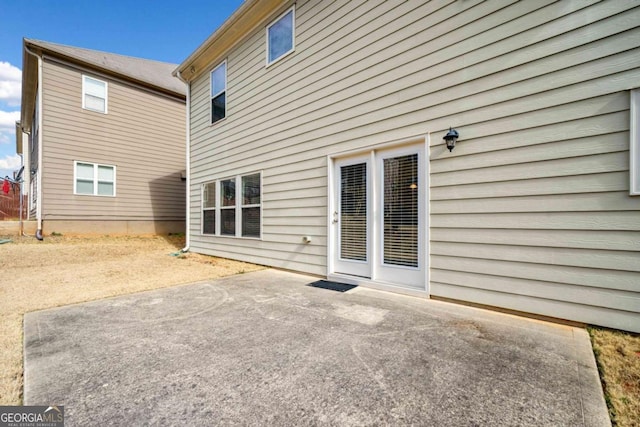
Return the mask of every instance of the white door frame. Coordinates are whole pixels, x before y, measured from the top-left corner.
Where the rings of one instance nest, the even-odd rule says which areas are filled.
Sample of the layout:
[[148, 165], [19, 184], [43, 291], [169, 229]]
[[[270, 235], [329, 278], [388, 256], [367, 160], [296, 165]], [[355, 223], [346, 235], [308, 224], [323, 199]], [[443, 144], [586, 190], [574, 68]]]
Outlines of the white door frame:
[[[372, 222], [373, 193], [371, 185], [373, 181], [371, 156], [367, 155], [362, 155], [358, 156], [352, 156], [344, 158], [334, 159], [334, 166], [335, 180], [332, 184], [335, 188], [333, 204], [334, 209], [331, 213], [331, 227], [330, 232], [333, 233], [333, 241], [335, 245], [333, 264], [336, 272], [366, 278], [371, 278], [372, 274], [373, 256], [372, 248], [373, 244], [371, 232], [372, 228]], [[366, 261], [357, 261], [340, 258], [341, 244], [341, 225], [342, 221], [341, 202], [341, 175], [336, 171], [340, 168], [358, 164], [365, 164], [366, 168], [366, 207]]]
[[[327, 156], [328, 162], [328, 199], [327, 222], [328, 237], [327, 242], [327, 276], [329, 280], [402, 293], [412, 295], [424, 296], [429, 293], [429, 257], [430, 253], [429, 236], [429, 217], [430, 213], [429, 198], [429, 134], [373, 146], [363, 149], [337, 153]], [[379, 172], [377, 163], [378, 157], [388, 151], [395, 150], [401, 155], [405, 146], [410, 152], [412, 148], [417, 148], [419, 153], [419, 174], [421, 174], [420, 215], [420, 244], [419, 259], [423, 266], [422, 270], [424, 286], [419, 288], [406, 286], [401, 283], [394, 283], [394, 281], [382, 280], [378, 277], [378, 266], [381, 255], [379, 246], [380, 231], [373, 231], [375, 227], [379, 227], [381, 216], [379, 205], [380, 192], [378, 179], [372, 179], [370, 205], [373, 222], [369, 238], [370, 252], [372, 263], [371, 279], [336, 272], [335, 259], [335, 252], [337, 248], [336, 235], [334, 231], [333, 214], [336, 210], [336, 187], [335, 165], [344, 159], [357, 157], [361, 158], [370, 157], [371, 172], [370, 176], [375, 177]]]

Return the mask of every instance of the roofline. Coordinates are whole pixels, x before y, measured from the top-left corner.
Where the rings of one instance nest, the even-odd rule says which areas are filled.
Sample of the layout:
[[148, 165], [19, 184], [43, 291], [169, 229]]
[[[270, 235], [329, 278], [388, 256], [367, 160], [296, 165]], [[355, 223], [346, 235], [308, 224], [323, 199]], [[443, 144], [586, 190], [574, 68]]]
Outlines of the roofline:
[[35, 107], [35, 97], [37, 96], [38, 60], [33, 57], [34, 53], [27, 47], [27, 39], [23, 37], [23, 56], [21, 90], [21, 114], [20, 118], [21, 128], [24, 132], [30, 133], [32, 126], [32, 112]]
[[186, 59], [172, 72], [175, 77], [179, 75], [188, 83], [203, 73], [212, 62], [219, 60], [233, 47], [239, 43], [247, 34], [261, 24], [272, 15], [274, 11], [290, 3], [289, 1], [277, 0], [245, 0], [243, 4], [210, 36]]
[[[99, 71], [103, 74], [117, 77], [157, 91], [172, 95], [185, 99], [186, 95], [183, 93], [178, 92], [132, 77], [127, 74], [117, 72], [104, 67], [99, 66], [49, 48], [38, 43], [38, 40], [24, 38], [24, 45], [33, 51], [39, 51], [40, 55], [44, 54], [61, 59], [65, 61], [81, 65], [86, 68]], [[153, 62], [162, 62], [160, 61], [148, 60], [149, 59], [130, 57], [134, 59], [143, 59]], [[125, 56], [125, 55], [114, 54], [114, 55]]]

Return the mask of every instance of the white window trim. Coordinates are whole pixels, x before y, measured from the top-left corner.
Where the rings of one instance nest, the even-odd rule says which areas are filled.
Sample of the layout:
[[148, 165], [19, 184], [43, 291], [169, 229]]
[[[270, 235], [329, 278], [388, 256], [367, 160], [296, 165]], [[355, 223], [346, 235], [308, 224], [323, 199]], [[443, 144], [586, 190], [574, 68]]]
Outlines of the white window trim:
[[[94, 77], [82, 74], [82, 108], [86, 110], [95, 112], [103, 114], [108, 114], [108, 82]], [[105, 87], [105, 98], [104, 96], [105, 103], [105, 107], [104, 111], [97, 110], [95, 109], [89, 108], [85, 105], [86, 85], [86, 79], [90, 79], [104, 83]]]
[[[213, 126], [227, 119], [228, 91], [228, 70], [227, 59], [226, 59], [220, 63], [212, 69], [209, 73], [209, 113], [209, 126]], [[212, 100], [223, 92], [225, 93], [225, 117], [222, 118], [214, 122], [212, 122], [213, 117]], [[216, 94], [212, 94], [213, 84], [213, 80], [212, 76], [214, 71], [224, 65], [225, 69], [224, 82], [225, 86], [224, 91], [217, 92]]]
[[[74, 189], [74, 195], [82, 196], [99, 197], [109, 197], [113, 198], [116, 197], [117, 180], [116, 169], [117, 169], [115, 165], [100, 164], [86, 161], [74, 161], [74, 179], [73, 183]], [[93, 165], [94, 170], [93, 183], [94, 187], [93, 194], [78, 193], [77, 188], [77, 167], [78, 163], [85, 164], [89, 164]], [[102, 195], [98, 194], [98, 166], [109, 167], [113, 169], [113, 195]]]
[[[252, 172], [230, 176], [214, 180], [203, 182], [201, 187], [200, 232], [202, 236], [211, 236], [223, 238], [236, 238], [252, 240], [263, 240], [263, 174], [260, 170], [259, 172]], [[256, 174], [260, 174], [260, 196], [261, 204], [256, 204], [246, 205], [242, 204], [242, 177]], [[260, 207], [260, 237], [246, 236], [242, 236], [242, 208], [250, 208], [253, 207]], [[233, 206], [222, 207], [220, 202], [221, 192], [221, 181], [235, 179], [236, 185], [236, 204]], [[221, 209], [235, 209], [235, 225], [236, 223], [235, 235], [221, 234]], [[204, 234], [204, 210], [215, 210], [215, 234]], [[204, 208], [204, 191], [205, 185], [210, 185], [215, 184], [216, 202], [214, 208]]]
[[636, 196], [640, 196], [640, 113], [640, 89], [634, 89], [630, 91], [630, 175], [630, 195]]
[[[285, 11], [270, 23], [265, 29], [266, 45], [265, 60], [266, 58], [266, 68], [267, 68], [292, 54], [295, 50], [296, 46], [296, 25], [295, 8], [295, 4], [290, 8]], [[270, 62], [269, 59], [269, 29], [281, 19], [290, 12], [292, 12], [292, 48], [274, 60]]]

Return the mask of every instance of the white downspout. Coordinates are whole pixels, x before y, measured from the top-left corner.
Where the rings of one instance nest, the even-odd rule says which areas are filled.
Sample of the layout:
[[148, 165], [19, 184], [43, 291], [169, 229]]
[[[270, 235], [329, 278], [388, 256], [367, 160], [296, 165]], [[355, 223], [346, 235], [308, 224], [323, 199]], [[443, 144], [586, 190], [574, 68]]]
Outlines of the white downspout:
[[30, 54], [36, 57], [38, 61], [38, 78], [37, 95], [38, 127], [38, 159], [37, 182], [37, 190], [36, 213], [37, 224], [36, 237], [38, 240], [42, 240], [42, 222], [43, 218], [42, 211], [42, 170], [43, 166], [42, 161], [43, 152], [42, 139], [42, 119], [43, 115], [42, 106], [42, 57], [29, 50], [25, 44], [25, 51]]
[[191, 196], [190, 198], [191, 189], [190, 166], [190, 94], [191, 88], [190, 83], [183, 79], [179, 70], [176, 75], [179, 80], [181, 80], [187, 86], [186, 91], [186, 199], [185, 232], [186, 241], [185, 243], [185, 247], [181, 249], [181, 252], [188, 252], [190, 248], [190, 204]]
[[[21, 152], [17, 154], [20, 156], [21, 162], [21, 168], [22, 174], [20, 178], [19, 186], [19, 198], [20, 196], [19, 207], [20, 211], [19, 216], [19, 236], [23, 236], [24, 234], [23, 211], [24, 207], [23, 206], [24, 199], [23, 194], [24, 189], [23, 187], [25, 172], [24, 160], [24, 156]], [[21, 128], [16, 130], [20, 132], [20, 138], [24, 137], [23, 136]], [[24, 153], [24, 144], [22, 149]]]

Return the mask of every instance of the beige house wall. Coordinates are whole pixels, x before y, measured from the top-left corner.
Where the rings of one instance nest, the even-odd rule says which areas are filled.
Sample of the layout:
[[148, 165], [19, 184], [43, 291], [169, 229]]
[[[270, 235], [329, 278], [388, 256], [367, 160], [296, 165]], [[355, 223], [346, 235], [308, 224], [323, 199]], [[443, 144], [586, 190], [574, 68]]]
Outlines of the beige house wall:
[[148, 235], [162, 235], [184, 233], [185, 227], [185, 221], [141, 220], [52, 220], [44, 222], [43, 226], [48, 234], [56, 233], [68, 236], [101, 235], [117, 236], [120, 235], [133, 235], [137, 236]]
[[[54, 231], [74, 231], [68, 226], [76, 221], [80, 232], [87, 228], [81, 224], [93, 223], [94, 230], [127, 230], [133, 228], [120, 226], [132, 222], [183, 223], [185, 215], [185, 183], [180, 174], [185, 168], [185, 102], [89, 70], [85, 70], [45, 57], [43, 65], [43, 165], [42, 170], [43, 198], [42, 205], [45, 234]], [[74, 195], [74, 161], [112, 165], [116, 167], [116, 197]], [[107, 115], [82, 108], [82, 74], [108, 82], [108, 104]], [[142, 227], [146, 234], [150, 227]]]
[[[640, 5], [634, 1], [445, 1], [411, 2], [374, 0], [342, 2], [296, 1], [295, 53], [265, 68], [265, 22], [226, 55], [228, 72], [227, 118], [210, 126], [209, 72], [217, 61], [191, 84], [191, 248], [195, 251], [321, 275], [327, 275], [328, 187], [328, 155], [429, 135], [429, 291], [431, 295], [640, 332], [640, 197], [629, 196], [629, 90], [640, 85]], [[257, 171], [263, 172], [263, 232], [261, 241], [201, 235], [201, 185], [208, 181]], [[460, 142], [450, 154], [441, 139], [451, 125], [460, 132]], [[312, 244], [302, 244], [302, 236], [312, 236]], [[291, 5], [285, 2], [274, 17]]]

